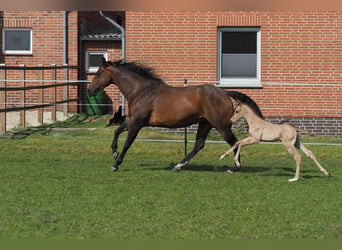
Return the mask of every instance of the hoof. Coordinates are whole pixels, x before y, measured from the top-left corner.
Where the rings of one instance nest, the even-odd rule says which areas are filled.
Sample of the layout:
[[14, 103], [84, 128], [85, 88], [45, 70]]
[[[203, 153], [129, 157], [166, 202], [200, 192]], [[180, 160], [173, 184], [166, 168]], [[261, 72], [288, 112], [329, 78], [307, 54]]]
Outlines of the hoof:
[[219, 160], [223, 160], [224, 159], [226, 155], [225, 154], [221, 155], [221, 156]]
[[236, 172], [232, 170], [227, 170], [227, 173], [230, 174], [234, 174]]
[[179, 172], [183, 166], [184, 166], [189, 162], [185, 162], [183, 163], [179, 163], [171, 170], [174, 172]]
[[299, 178], [293, 178], [288, 180], [290, 182], [295, 182], [299, 180]]
[[111, 172], [115, 172], [119, 170], [119, 168], [113, 167], [111, 168]]
[[175, 172], [180, 172], [181, 170], [181, 168], [179, 167], [175, 167], [170, 171]]
[[331, 177], [331, 173], [329, 172], [327, 172], [326, 175], [327, 177]]
[[113, 155], [114, 160], [116, 160], [118, 158], [119, 154], [119, 152], [114, 152]]

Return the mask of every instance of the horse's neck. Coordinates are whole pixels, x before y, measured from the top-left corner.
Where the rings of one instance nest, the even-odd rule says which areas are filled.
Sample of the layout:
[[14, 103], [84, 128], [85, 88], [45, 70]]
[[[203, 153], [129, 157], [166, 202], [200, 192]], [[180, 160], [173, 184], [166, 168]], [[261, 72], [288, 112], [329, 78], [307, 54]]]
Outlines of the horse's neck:
[[128, 74], [118, 69], [114, 69], [116, 78], [117, 86], [125, 97], [130, 101], [131, 97], [132, 97], [143, 90], [142, 89], [146, 86], [140, 82], [142, 81], [138, 79], [134, 76]]
[[256, 125], [257, 127], [258, 125], [258, 124], [266, 122], [256, 114], [250, 107], [246, 106], [247, 111], [246, 111], [245, 115], [244, 115], [250, 128]]

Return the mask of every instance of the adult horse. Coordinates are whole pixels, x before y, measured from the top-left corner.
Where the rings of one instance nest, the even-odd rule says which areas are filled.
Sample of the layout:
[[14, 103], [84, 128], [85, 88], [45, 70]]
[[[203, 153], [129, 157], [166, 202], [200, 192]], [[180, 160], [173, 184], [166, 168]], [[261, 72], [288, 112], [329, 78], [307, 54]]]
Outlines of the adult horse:
[[[190, 161], [204, 146], [206, 138], [209, 132], [213, 127], [217, 129], [226, 141], [233, 146], [237, 140], [231, 130], [231, 118], [233, 114], [233, 106], [229, 97], [250, 104], [260, 116], [262, 116], [258, 107], [251, 98], [244, 94], [234, 91], [228, 92], [208, 84], [196, 86], [185, 87], [173, 87], [168, 85], [154, 73], [153, 69], [134, 62], [125, 62], [120, 61], [112, 62], [103, 59], [103, 63], [99, 68], [88, 88], [88, 95], [93, 96], [99, 91], [103, 89], [110, 84], [115, 84], [120, 90], [127, 100], [129, 109], [129, 119], [118, 127], [115, 132], [111, 147], [115, 163], [112, 168], [112, 171], [117, 171], [131, 145], [142, 127], [149, 126], [176, 128], [187, 126], [192, 124], [199, 123], [195, 143], [191, 152], [185, 156], [183, 160], [172, 169], [178, 171]], [[126, 129], [129, 131], [121, 153], [120, 155], [117, 150], [118, 139], [120, 134]]]

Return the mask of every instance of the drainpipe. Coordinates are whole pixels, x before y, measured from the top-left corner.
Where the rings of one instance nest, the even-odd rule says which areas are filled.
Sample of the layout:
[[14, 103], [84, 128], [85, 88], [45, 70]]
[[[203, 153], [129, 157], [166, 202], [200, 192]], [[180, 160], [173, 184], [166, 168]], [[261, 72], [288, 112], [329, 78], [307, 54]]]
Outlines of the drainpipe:
[[[121, 58], [121, 59], [124, 63], [126, 59], [125, 48], [125, 32], [124, 28], [117, 23], [113, 20], [107, 16], [106, 17], [102, 11], [99, 11], [100, 15], [114, 26], [120, 30], [121, 34], [122, 53]], [[121, 96], [121, 100], [122, 112], [122, 116], [125, 116], [125, 98], [122, 94]]]
[[67, 31], [67, 11], [63, 11], [63, 64], [67, 64], [68, 62], [67, 51], [68, 53], [67, 41], [68, 39], [67, 34], [68, 36]]

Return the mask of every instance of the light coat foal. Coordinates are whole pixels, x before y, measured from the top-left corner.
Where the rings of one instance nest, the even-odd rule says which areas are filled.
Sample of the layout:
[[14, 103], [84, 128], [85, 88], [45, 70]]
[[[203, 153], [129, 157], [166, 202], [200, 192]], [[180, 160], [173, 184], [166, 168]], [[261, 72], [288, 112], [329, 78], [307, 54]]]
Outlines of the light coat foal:
[[313, 160], [320, 170], [322, 172], [327, 176], [330, 176], [330, 173], [325, 170], [320, 164], [315, 157], [312, 152], [303, 145], [300, 140], [300, 136], [298, 132], [307, 132], [300, 129], [295, 128], [288, 124], [273, 124], [268, 122], [257, 116], [254, 112], [248, 105], [232, 100], [234, 107], [234, 114], [231, 120], [234, 122], [244, 117], [247, 121], [249, 126], [249, 137], [238, 141], [227, 151], [220, 157], [220, 161], [226, 156], [232, 152], [237, 148], [237, 151], [234, 159], [237, 167], [240, 167], [239, 156], [241, 148], [244, 146], [252, 144], [256, 144], [262, 141], [273, 141], [280, 140], [288, 151], [294, 158], [296, 162], [296, 172], [294, 178], [287, 180], [293, 182], [298, 180], [299, 176], [301, 159], [301, 155], [297, 152], [296, 148], [299, 148], [305, 155]]

